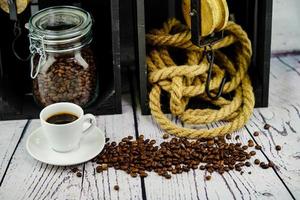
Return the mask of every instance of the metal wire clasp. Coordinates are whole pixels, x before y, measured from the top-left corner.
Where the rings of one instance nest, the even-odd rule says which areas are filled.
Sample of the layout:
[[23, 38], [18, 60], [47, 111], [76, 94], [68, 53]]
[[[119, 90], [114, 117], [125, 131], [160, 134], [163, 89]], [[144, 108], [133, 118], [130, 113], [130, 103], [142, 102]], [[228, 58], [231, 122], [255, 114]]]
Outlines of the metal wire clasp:
[[[30, 75], [32, 79], [35, 79], [40, 71], [41, 65], [44, 65], [46, 61], [46, 56], [44, 40], [44, 36], [39, 35], [32, 33], [29, 34], [29, 38], [30, 44], [29, 49], [32, 56], [31, 57], [31, 71]], [[34, 58], [37, 53], [39, 56], [39, 60], [38, 65], [34, 74]]]
[[208, 47], [210, 48], [209, 50], [204, 53], [206, 53], [206, 57], [209, 63], [208, 75], [206, 81], [205, 89], [207, 96], [211, 99], [215, 100], [219, 98], [222, 94], [224, 87], [224, 86], [226, 82], [226, 73], [225, 76], [223, 78], [218, 90], [217, 94], [214, 96], [211, 94], [210, 89], [210, 85], [212, 73], [212, 69], [214, 64], [214, 57], [215, 59], [214, 53], [211, 46]]

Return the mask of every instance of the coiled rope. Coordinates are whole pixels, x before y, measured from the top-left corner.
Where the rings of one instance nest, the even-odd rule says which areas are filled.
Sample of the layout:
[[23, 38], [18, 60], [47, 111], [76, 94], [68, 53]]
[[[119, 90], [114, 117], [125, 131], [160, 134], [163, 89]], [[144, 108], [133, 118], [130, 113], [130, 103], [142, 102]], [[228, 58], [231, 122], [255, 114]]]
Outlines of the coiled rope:
[[[207, 138], [226, 135], [242, 128], [249, 119], [253, 111], [254, 105], [254, 98], [253, 89], [247, 72], [250, 62], [252, 54], [251, 43], [245, 31], [238, 25], [230, 21], [224, 30], [225, 36], [223, 39], [211, 46], [215, 53], [215, 64], [213, 65], [212, 76], [209, 87], [212, 94], [216, 94], [226, 72], [228, 77], [223, 89], [222, 96], [216, 100], [209, 99], [206, 94], [205, 89], [206, 80], [208, 75], [209, 63], [205, 55], [205, 49], [194, 45], [191, 41], [191, 34], [189, 29], [175, 19], [170, 19], [163, 24], [163, 28], [152, 30], [146, 37], [146, 41], [151, 47], [146, 60], [148, 68], [148, 79], [152, 86], [149, 96], [149, 106], [153, 117], [163, 130], [178, 137], [197, 138]], [[182, 122], [189, 124], [207, 124], [215, 122], [223, 122], [220, 126], [210, 129], [203, 128], [197, 129], [188, 128], [176, 125], [166, 117], [161, 108], [161, 94], [162, 90], [166, 91], [170, 97], [170, 110], [173, 115], [179, 117]], [[200, 102], [206, 101], [212, 104], [215, 108], [193, 109], [187, 108], [189, 102], [191, 98], [198, 98]], [[183, 50], [186, 57], [186, 63], [178, 66], [175, 62], [176, 58], [171, 56], [170, 49], [179, 49]], [[231, 50], [226, 50], [228, 46]]]

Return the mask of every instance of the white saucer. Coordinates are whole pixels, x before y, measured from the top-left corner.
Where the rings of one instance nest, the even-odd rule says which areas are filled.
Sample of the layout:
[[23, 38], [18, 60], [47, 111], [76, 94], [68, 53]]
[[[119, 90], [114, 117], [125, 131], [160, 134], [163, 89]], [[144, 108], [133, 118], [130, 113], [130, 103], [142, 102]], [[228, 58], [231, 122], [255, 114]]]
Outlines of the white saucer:
[[105, 144], [105, 139], [103, 131], [96, 127], [90, 132], [90, 133], [86, 135], [81, 139], [79, 148], [76, 149], [69, 152], [64, 153], [60, 153], [55, 151], [50, 147], [46, 138], [41, 128], [38, 129], [31, 133], [27, 140], [26, 147], [29, 154], [34, 158], [40, 161], [48, 164], [62, 166], [73, 165], [85, 162], [90, 160], [99, 154], [102, 150]]

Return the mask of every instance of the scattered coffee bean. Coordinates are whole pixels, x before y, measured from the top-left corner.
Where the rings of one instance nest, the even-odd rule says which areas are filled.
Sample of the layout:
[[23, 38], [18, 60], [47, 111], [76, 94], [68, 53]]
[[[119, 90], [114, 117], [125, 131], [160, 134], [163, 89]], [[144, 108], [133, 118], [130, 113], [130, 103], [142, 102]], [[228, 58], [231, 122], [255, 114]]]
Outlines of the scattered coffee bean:
[[82, 177], [82, 173], [81, 172], [77, 172], [76, 175], [78, 177]]
[[259, 145], [257, 145], [256, 144], [255, 149], [260, 150], [263, 148]]
[[243, 175], [244, 173], [244, 171], [241, 171], [240, 174]]
[[259, 136], [259, 132], [257, 131], [255, 131], [254, 134], [254, 136], [257, 136], [255, 137]]
[[211, 180], [211, 176], [209, 175], [204, 178], [208, 181]]
[[102, 168], [103, 170], [107, 170], [108, 169], [108, 165], [104, 163], [103, 165], [102, 163]]
[[118, 191], [120, 189], [118, 185], [115, 185], [114, 188], [114, 190]]
[[226, 137], [226, 139], [230, 140], [232, 138], [231, 134], [227, 134]]
[[235, 140], [238, 140], [240, 137], [238, 134], [235, 138]]
[[74, 173], [76, 173], [78, 171], [79, 171], [77, 167], [75, 167], [70, 170]]
[[133, 136], [128, 136], [127, 138], [130, 140], [134, 139], [133, 138]]
[[96, 172], [99, 173], [103, 172], [103, 170], [102, 165], [100, 165], [96, 167]]
[[260, 167], [264, 169], [268, 169], [269, 167], [269, 165], [263, 162], [261, 162], [260, 165]]
[[[185, 138], [172, 138], [171, 140], [162, 142], [160, 145], [156, 145], [156, 140], [145, 139], [144, 135], [140, 135], [135, 141], [130, 137], [125, 137], [119, 143], [113, 142], [106, 144], [103, 150], [94, 160], [100, 165], [96, 167], [96, 172], [102, 172], [110, 167], [124, 171], [134, 177], [147, 177], [149, 172], [153, 171], [159, 175], [168, 179], [171, 178], [171, 174], [180, 174], [184, 172], [188, 172], [193, 169], [205, 170], [210, 173], [217, 172], [220, 174], [234, 170], [241, 172], [243, 167], [251, 165], [249, 159], [256, 154], [253, 150], [249, 154], [246, 150], [248, 147], [240, 142], [236, 143], [228, 143], [225, 141], [225, 137], [218, 137], [210, 139], [205, 139], [189, 140]], [[247, 143], [254, 143], [252, 140]]]
[[106, 144], [110, 139], [111, 138], [106, 138], [105, 140]]
[[163, 135], [163, 139], [168, 139], [169, 138], [169, 134], [165, 133]]
[[251, 172], [248, 172], [248, 174], [251, 174]]
[[281, 146], [277, 145], [276, 145], [275, 149], [278, 151], [280, 151], [281, 150]]
[[268, 130], [269, 128], [270, 130], [271, 125], [267, 124], [265, 124], [264, 127], [264, 129]]
[[260, 160], [259, 159], [255, 159], [254, 162], [257, 166], [258, 165], [260, 164]]
[[252, 156], [256, 155], [256, 152], [255, 151], [251, 151], [250, 154]]
[[271, 160], [268, 164], [269, 167], [275, 167], [275, 165]]

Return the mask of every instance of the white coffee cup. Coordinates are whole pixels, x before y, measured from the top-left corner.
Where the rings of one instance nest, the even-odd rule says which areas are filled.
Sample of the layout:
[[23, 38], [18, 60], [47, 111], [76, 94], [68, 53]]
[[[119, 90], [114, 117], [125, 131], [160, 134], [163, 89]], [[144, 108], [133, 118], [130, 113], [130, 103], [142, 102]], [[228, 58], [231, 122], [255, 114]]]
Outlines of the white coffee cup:
[[[58, 152], [68, 152], [73, 150], [79, 147], [81, 138], [85, 135], [92, 131], [92, 130], [96, 125], [96, 119], [94, 115], [90, 114], [84, 114], [83, 109], [79, 106], [75, 104], [66, 102], [52, 104], [44, 108], [40, 113], [40, 118], [43, 132], [44, 132], [47, 139], [52, 149]], [[45, 121], [50, 117], [61, 113], [68, 113], [74, 115], [78, 117], [75, 121], [65, 124], [52, 124]], [[89, 123], [88, 127], [85, 129], [86, 123]]]

